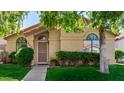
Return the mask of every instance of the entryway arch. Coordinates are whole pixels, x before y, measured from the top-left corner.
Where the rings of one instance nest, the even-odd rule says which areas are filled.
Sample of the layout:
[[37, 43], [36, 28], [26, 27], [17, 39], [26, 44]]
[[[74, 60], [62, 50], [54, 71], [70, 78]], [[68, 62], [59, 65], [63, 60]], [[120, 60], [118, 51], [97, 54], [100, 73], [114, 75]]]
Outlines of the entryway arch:
[[39, 37], [38, 35], [37, 42], [37, 49], [38, 53], [37, 51], [38, 55], [38, 59], [37, 57], [38, 63], [39, 64], [47, 64], [48, 60], [48, 36], [46, 35], [40, 35]]

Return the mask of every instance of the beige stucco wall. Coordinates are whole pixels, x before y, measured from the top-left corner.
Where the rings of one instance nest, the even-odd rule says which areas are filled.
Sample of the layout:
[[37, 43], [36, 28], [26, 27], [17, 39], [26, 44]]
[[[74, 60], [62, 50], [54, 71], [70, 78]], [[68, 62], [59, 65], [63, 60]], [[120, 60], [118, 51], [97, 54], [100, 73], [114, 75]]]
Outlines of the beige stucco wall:
[[25, 36], [21, 34], [19, 35], [14, 35], [6, 39], [7, 40], [6, 51], [10, 53], [11, 52], [16, 51], [16, 41], [18, 37], [23, 37]]
[[49, 31], [49, 60], [56, 57], [56, 52], [59, 51], [60, 51], [60, 32], [55, 30], [51, 30], [53, 31]]
[[28, 40], [28, 46], [33, 48], [33, 41], [32, 43], [33, 39], [33, 35], [28, 36], [28, 37], [21, 33], [22, 34], [16, 35], [14, 35], [6, 39], [7, 40], [6, 51], [10, 52], [8, 53], [15, 51], [16, 51], [16, 41], [19, 37], [23, 37], [26, 38], [27, 42]]
[[[59, 31], [53, 30], [45, 32], [47, 31], [45, 30], [41, 30], [36, 32], [29, 35], [24, 35], [23, 33], [19, 35], [14, 35], [8, 38], [7, 37], [7, 42], [6, 51], [10, 52], [9, 53], [13, 51], [16, 51], [16, 40], [18, 37], [22, 37], [22, 36], [26, 38], [28, 42], [28, 46], [34, 48], [35, 56], [34, 54], [34, 59], [32, 63], [32, 64], [36, 64], [38, 63], [37, 60], [38, 53], [37, 48], [38, 44], [37, 46], [37, 36], [39, 35], [46, 34], [48, 37], [48, 62], [51, 59], [56, 57], [56, 52], [61, 50], [66, 51], [83, 51], [83, 40], [86, 39], [87, 35], [91, 33], [95, 33], [99, 38], [99, 34], [98, 31], [93, 29], [85, 28], [84, 32], [80, 32], [76, 33], [72, 32], [71, 33], [67, 33], [63, 31]], [[115, 55], [114, 50], [115, 49], [114, 44], [114, 35], [111, 34], [106, 32], [106, 36], [107, 46], [108, 47], [107, 50], [108, 59], [110, 60], [110, 64], [113, 63], [115, 63], [115, 57], [114, 59]]]
[[[99, 38], [99, 32], [96, 30], [88, 28], [85, 28], [84, 32], [77, 33], [71, 32], [72, 33], [61, 32], [61, 36], [60, 41], [61, 39], [61, 50], [66, 51], [83, 51], [83, 40], [86, 39], [87, 35], [93, 33], [95, 33]], [[115, 46], [114, 42], [115, 44], [114, 39], [115, 38], [114, 35], [107, 32], [106, 33], [106, 37], [107, 51], [107, 56], [108, 58], [106, 59], [109, 59], [109, 63], [112, 64], [116, 63], [115, 62], [115, 53], [114, 49], [115, 51], [115, 47], [114, 44]]]
[[37, 37], [41, 35], [47, 35], [48, 37], [48, 61], [51, 59], [56, 57], [56, 54], [55, 53], [60, 50], [60, 32], [55, 30], [48, 31], [44, 30], [41, 30], [39, 31], [32, 34], [27, 35], [29, 34], [24, 34], [22, 33], [18, 35], [14, 35], [10, 37], [6, 38], [7, 42], [6, 51], [8, 51], [10, 53], [14, 51], [16, 51], [16, 41], [18, 37], [22, 37], [26, 38], [28, 42], [28, 46], [34, 49], [34, 54], [35, 52], [34, 56], [34, 60], [33, 58], [32, 64], [37, 64], [38, 62], [38, 48], [37, 50], [38, 46], [37, 48], [38, 44], [37, 41]]
[[[27, 43], [28, 47], [34, 48], [33, 42], [34, 38], [33, 35], [28, 36], [23, 34], [24, 33], [21, 33], [17, 35], [16, 34], [5, 39], [7, 40], [6, 51], [9, 53], [16, 51], [16, 41], [19, 37], [23, 37], [26, 38], [26, 39], [28, 43], [28, 45]], [[34, 63], [34, 60], [31, 62]]]
[[68, 33], [61, 31], [61, 38], [60, 36], [61, 44], [60, 42], [61, 45], [60, 46], [61, 50], [66, 51], [82, 51], [82, 43], [83, 45], [82, 41], [82, 37], [83, 39], [82, 33], [76, 33], [72, 32]]
[[87, 29], [87, 28], [82, 32], [76, 32], [78, 33], [72, 32], [69, 33], [65, 32], [61, 32], [61, 39], [60, 37], [61, 43], [61, 50], [66, 51], [83, 51], [83, 40], [86, 39], [87, 35], [91, 33], [94, 33], [99, 37], [98, 31], [90, 29]]

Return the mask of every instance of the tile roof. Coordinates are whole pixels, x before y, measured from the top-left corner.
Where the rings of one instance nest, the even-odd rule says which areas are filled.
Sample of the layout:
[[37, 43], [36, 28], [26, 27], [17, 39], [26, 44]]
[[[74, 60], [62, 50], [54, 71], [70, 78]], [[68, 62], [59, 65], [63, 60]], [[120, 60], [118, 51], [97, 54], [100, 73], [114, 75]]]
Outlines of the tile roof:
[[[19, 32], [21, 33], [24, 32], [22, 33], [27, 33], [38, 30], [40, 27], [41, 29], [41, 27], [40, 23], [33, 25], [24, 29], [23, 29]], [[4, 37], [4, 39], [8, 39], [7, 38], [17, 34], [18, 33], [14, 33], [12, 34], [8, 34], [8, 35]]]
[[[27, 28], [21, 30], [20, 33], [28, 34], [33, 32], [36, 31], [40, 30], [41, 29], [46, 29], [44, 27], [40, 25], [40, 23], [33, 25]], [[8, 35], [4, 37], [4, 39], [8, 39], [7, 38], [17, 34], [18, 33], [11, 33], [13, 34], [8, 34]], [[90, 23], [88, 22], [90, 21], [86, 18], [84, 18], [85, 25], [86, 24]], [[115, 34], [110, 31], [106, 31], [113, 35], [115, 36]]]

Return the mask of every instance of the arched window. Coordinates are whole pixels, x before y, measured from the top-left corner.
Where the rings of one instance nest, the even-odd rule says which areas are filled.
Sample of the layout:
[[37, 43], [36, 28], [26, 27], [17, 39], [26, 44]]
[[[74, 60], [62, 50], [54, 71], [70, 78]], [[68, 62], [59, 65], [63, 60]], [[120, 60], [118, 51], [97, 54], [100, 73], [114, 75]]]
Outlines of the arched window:
[[97, 52], [98, 54], [99, 50], [99, 39], [97, 35], [93, 33], [92, 33], [88, 35], [87, 36], [85, 41], [84, 39], [84, 43], [83, 50], [85, 52]]
[[98, 36], [96, 34], [92, 33], [87, 36], [87, 40], [98, 40]]
[[16, 49], [18, 49], [22, 47], [27, 47], [27, 42], [26, 38], [22, 37], [19, 37], [16, 41]]
[[43, 35], [38, 37], [38, 41], [46, 41], [47, 43], [48, 39], [47, 36]]

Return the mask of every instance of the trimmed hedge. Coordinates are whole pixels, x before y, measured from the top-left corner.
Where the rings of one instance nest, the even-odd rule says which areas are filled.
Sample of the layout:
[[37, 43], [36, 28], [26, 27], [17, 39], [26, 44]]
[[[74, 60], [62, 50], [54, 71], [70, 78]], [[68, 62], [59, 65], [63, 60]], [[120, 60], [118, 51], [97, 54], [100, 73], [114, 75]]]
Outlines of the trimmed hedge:
[[16, 60], [19, 65], [26, 66], [30, 66], [31, 64], [32, 59], [33, 61], [34, 50], [32, 48], [26, 47], [22, 47], [24, 48], [20, 48], [15, 55]]
[[[82, 65], [90, 65], [90, 63], [93, 65], [99, 65], [99, 61], [100, 57], [99, 59], [99, 53], [84, 52], [79, 52], [65, 51], [60, 51], [56, 53], [57, 58], [58, 57], [60, 65], [63, 66], [65, 66], [67, 62], [68, 67], [70, 65], [78, 65], [79, 61], [83, 61], [82, 62]], [[80, 63], [81, 66], [81, 62]]]

